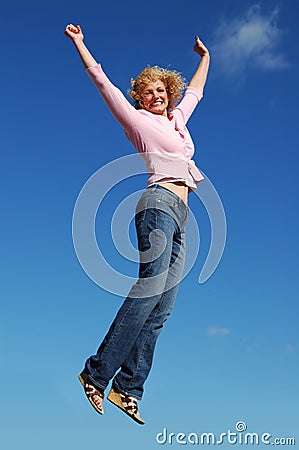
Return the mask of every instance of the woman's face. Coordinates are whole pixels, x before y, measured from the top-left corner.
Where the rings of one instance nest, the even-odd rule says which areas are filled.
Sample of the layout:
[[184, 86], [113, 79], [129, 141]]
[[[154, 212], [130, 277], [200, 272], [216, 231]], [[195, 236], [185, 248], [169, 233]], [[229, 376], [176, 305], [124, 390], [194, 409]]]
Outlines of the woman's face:
[[167, 116], [168, 98], [165, 86], [161, 80], [157, 80], [149, 83], [143, 89], [141, 97], [142, 97], [142, 105], [144, 109], [155, 114]]

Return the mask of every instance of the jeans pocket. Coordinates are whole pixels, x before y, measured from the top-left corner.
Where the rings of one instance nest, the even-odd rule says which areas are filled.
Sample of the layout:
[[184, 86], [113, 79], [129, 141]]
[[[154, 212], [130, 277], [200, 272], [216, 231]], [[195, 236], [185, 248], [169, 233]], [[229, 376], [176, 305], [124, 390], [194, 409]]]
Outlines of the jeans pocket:
[[135, 214], [135, 223], [136, 227], [145, 219], [147, 207], [148, 205], [148, 198], [145, 198], [141, 197], [136, 207]]

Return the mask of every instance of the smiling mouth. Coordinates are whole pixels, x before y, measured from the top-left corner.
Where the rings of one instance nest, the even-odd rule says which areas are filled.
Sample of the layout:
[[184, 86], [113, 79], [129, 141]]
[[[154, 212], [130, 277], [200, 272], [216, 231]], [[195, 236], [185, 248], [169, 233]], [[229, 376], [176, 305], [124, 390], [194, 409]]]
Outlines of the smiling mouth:
[[163, 104], [163, 101], [157, 101], [153, 103], [152, 102], [151, 106], [158, 106]]

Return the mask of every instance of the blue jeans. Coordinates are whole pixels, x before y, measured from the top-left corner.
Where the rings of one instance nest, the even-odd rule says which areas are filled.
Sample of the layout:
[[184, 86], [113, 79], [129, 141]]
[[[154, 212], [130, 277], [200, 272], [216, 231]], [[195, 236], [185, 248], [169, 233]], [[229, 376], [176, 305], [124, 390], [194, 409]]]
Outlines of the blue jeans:
[[139, 279], [132, 287], [127, 297], [118, 312], [108, 332], [96, 353], [86, 361], [84, 372], [92, 383], [101, 390], [105, 390], [110, 380], [114, 377], [113, 386], [123, 394], [132, 396], [141, 401], [143, 393], [143, 386], [151, 368], [156, 341], [162, 329], [172, 310], [180, 281], [182, 276], [185, 258], [185, 226], [189, 213], [189, 208], [176, 194], [159, 185], [154, 185], [147, 188], [141, 197], [137, 205], [135, 219], [140, 256]]

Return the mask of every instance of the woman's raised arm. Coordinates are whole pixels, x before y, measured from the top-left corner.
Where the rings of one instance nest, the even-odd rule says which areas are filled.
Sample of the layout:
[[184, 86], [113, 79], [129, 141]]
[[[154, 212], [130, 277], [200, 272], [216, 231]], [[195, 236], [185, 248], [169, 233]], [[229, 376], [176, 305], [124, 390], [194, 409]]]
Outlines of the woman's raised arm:
[[67, 37], [71, 39], [75, 46], [78, 52], [83, 64], [86, 69], [97, 65], [97, 62], [93, 57], [90, 52], [85, 45], [83, 41], [84, 40], [84, 36], [81, 28], [80, 25], [75, 26], [71, 24], [70, 24], [68, 25], [67, 25], [64, 32]]
[[196, 36], [196, 42], [193, 48], [194, 51], [201, 56], [201, 60], [196, 71], [195, 72], [189, 84], [189, 86], [193, 87], [197, 89], [202, 92], [206, 83], [207, 76], [209, 68], [210, 61], [210, 57], [208, 49], [205, 46], [200, 40], [198, 36]]
[[65, 28], [65, 35], [72, 40], [79, 54], [87, 73], [99, 91], [106, 104], [116, 119], [126, 130], [130, 130], [136, 123], [139, 119], [140, 115], [130, 102], [125, 97], [121, 91], [112, 83], [103, 71], [101, 66], [93, 57], [83, 42], [84, 37], [80, 25], [75, 26], [71, 24]]

